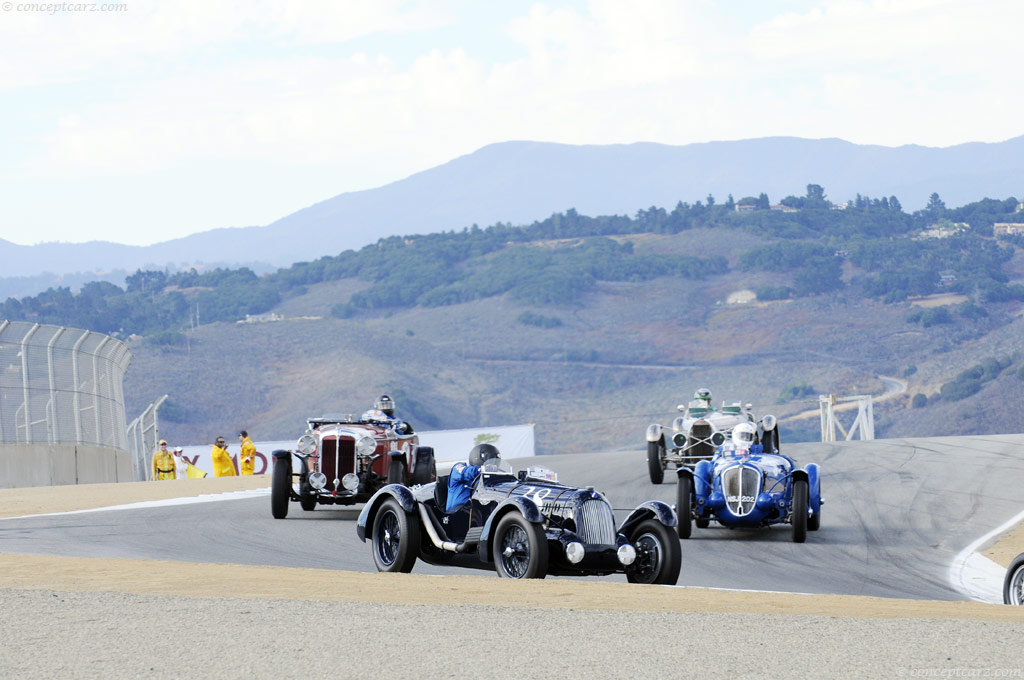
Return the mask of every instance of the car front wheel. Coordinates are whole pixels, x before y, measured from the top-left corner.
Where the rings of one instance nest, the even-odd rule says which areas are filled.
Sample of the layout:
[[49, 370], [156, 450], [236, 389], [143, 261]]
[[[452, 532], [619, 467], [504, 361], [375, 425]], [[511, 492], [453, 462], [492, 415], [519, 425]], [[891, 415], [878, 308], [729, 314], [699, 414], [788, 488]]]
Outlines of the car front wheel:
[[517, 512], [510, 512], [499, 521], [493, 540], [493, 556], [497, 573], [501, 577], [524, 579], [529, 578], [543, 579], [546, 575], [548, 564], [548, 550], [547, 541], [542, 528], [538, 525], [530, 522]]
[[687, 474], [681, 474], [678, 476], [677, 489], [677, 497], [678, 535], [680, 539], [686, 539], [690, 538], [692, 531], [692, 513], [691, 509], [692, 485], [692, 478]]
[[290, 462], [287, 458], [275, 458], [272, 477], [271, 496], [272, 516], [276, 519], [283, 519], [287, 517], [292, 483], [292, 472]]
[[650, 481], [654, 484], [662, 484], [664, 476], [664, 468], [661, 457], [662, 448], [660, 442], [648, 442], [647, 447], [647, 460], [649, 468]]
[[808, 482], [802, 479], [798, 479], [793, 482], [793, 492], [792, 523], [793, 534], [792, 538], [793, 542], [801, 543], [805, 542], [808, 528]]
[[390, 498], [383, 503], [374, 518], [372, 534], [372, 544], [374, 561], [379, 571], [410, 573], [415, 563], [419, 548], [419, 526], [415, 518], [409, 517], [397, 500]]
[[1003, 595], [1004, 603], [1010, 605], [1015, 605], [1019, 606], [1024, 604], [1024, 554], [1019, 554], [1012, 562], [1007, 572], [1004, 582]]
[[626, 573], [629, 583], [673, 585], [677, 582], [681, 566], [681, 550], [678, 538], [658, 520], [648, 519], [641, 523], [631, 532], [630, 539], [637, 552], [636, 560]]

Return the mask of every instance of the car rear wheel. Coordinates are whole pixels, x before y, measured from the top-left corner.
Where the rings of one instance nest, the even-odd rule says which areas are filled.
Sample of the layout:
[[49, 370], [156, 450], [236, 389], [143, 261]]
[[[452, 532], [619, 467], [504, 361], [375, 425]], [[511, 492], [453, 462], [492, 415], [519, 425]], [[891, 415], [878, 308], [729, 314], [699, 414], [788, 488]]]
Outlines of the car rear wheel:
[[391, 460], [389, 467], [387, 481], [388, 484], [405, 484], [406, 478], [406, 464], [400, 459], [396, 458]]
[[[305, 511], [314, 511], [317, 505], [317, 501], [315, 496], [308, 495], [304, 496], [300, 499], [300, 504], [301, 508]], [[312, 494], [312, 490], [307, 488], [307, 493]]]
[[1004, 603], [1010, 605], [1015, 605], [1019, 606], [1024, 604], [1024, 554], [1019, 554], [1012, 562], [1007, 572], [1004, 582], [1003, 595]]
[[660, 442], [648, 442], [647, 457], [650, 479], [653, 484], [662, 484], [664, 476], [664, 467], [661, 456], [662, 448]]
[[433, 447], [418, 447], [416, 454], [416, 460], [413, 475], [413, 484], [426, 484], [436, 480], [436, 467]]
[[658, 520], [648, 519], [637, 526], [631, 533], [630, 540], [637, 552], [636, 560], [626, 572], [627, 580], [631, 583], [673, 585], [677, 582], [681, 566], [681, 550], [678, 538]]
[[415, 518], [408, 516], [396, 499], [390, 498], [384, 502], [374, 518], [372, 534], [372, 544], [374, 561], [379, 571], [410, 573], [415, 563], [419, 548], [419, 524]]
[[680, 474], [678, 477], [677, 488], [677, 497], [678, 535], [680, 539], [686, 539], [690, 538], [692, 531], [692, 478], [687, 474]]
[[802, 543], [806, 540], [808, 525], [808, 482], [803, 479], [798, 479], [793, 482], [793, 506], [791, 519], [793, 532], [792, 542]]
[[705, 518], [699, 518], [695, 520], [695, 524], [697, 528], [708, 528], [710, 524], [710, 520]]
[[283, 519], [287, 517], [292, 483], [292, 471], [290, 461], [286, 458], [275, 458], [272, 476], [271, 496], [272, 516], [276, 519]]
[[530, 522], [517, 512], [510, 512], [499, 521], [493, 540], [493, 556], [497, 573], [501, 577], [524, 579], [531, 578], [543, 579], [546, 575], [548, 564], [548, 550], [547, 541], [542, 528], [538, 525]]

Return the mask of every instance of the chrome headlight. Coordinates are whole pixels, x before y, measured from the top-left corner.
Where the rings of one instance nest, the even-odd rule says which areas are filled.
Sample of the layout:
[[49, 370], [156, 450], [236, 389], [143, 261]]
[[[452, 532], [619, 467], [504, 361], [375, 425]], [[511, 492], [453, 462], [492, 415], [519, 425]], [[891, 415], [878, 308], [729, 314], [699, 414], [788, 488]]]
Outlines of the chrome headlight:
[[322, 489], [326, 486], [327, 480], [326, 476], [321, 472], [313, 472], [308, 477], [308, 482], [311, 488], [318, 490]]
[[711, 438], [712, 443], [716, 446], [721, 446], [725, 441], [725, 435], [721, 432], [715, 432]]
[[585, 554], [584, 546], [578, 542], [570, 542], [565, 549], [567, 558], [571, 563], [576, 564], [582, 560]]
[[296, 445], [296, 450], [300, 453], [307, 455], [315, 453], [317, 449], [316, 437], [309, 433], [306, 433], [299, 438]]
[[358, 456], [368, 456], [372, 454], [377, 447], [377, 443], [374, 438], [367, 436], [363, 436], [358, 439], [355, 444], [355, 449]]
[[341, 481], [342, 487], [349, 491], [355, 491], [359, 485], [359, 477], [354, 473], [346, 473]]
[[686, 435], [681, 432], [678, 432], [673, 435], [672, 439], [672, 443], [674, 447], [679, 448], [685, 448], [687, 440]]
[[628, 566], [634, 562], [636, 558], [636, 549], [631, 545], [626, 544], [619, 547], [617, 551], [617, 556], [621, 564]]

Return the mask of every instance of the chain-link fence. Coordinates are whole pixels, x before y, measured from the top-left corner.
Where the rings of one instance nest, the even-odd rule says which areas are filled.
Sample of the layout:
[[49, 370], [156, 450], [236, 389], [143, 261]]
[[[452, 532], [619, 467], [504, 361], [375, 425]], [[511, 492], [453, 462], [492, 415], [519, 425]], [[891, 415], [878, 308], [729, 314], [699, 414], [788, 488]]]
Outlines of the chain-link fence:
[[0, 444], [88, 444], [128, 451], [123, 390], [123, 380], [132, 356], [126, 344], [109, 336], [90, 331], [24, 322], [0, 321]]
[[159, 439], [159, 429], [158, 412], [159, 408], [167, 399], [169, 395], [164, 395], [155, 402], [149, 405], [138, 418], [128, 425], [127, 432], [128, 441], [135, 467], [138, 472], [138, 481], [145, 481], [152, 478], [150, 464], [151, 456], [156, 451]]

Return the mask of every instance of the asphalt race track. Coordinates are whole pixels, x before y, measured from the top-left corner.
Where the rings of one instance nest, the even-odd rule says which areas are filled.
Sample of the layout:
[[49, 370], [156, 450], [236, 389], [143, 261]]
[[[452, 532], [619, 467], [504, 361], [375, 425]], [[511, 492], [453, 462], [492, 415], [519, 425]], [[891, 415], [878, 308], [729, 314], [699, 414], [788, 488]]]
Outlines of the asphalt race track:
[[[683, 542], [683, 567], [678, 584], [708, 587], [940, 600], [968, 599], [949, 580], [950, 565], [964, 547], [1021, 512], [1024, 483], [1024, 435], [992, 436], [784, 445], [782, 450], [800, 463], [816, 462], [822, 467], [822, 530], [809, 533], [806, 544], [792, 544], [788, 524], [760, 530], [729, 530], [714, 524], [708, 529], [694, 529], [693, 538]], [[368, 545], [357, 540], [352, 511], [323, 508], [307, 513], [292, 502], [287, 520], [272, 519], [268, 492], [259, 491], [212, 502], [5, 519], [0, 522], [2, 552], [42, 555], [132, 558], [367, 571], [375, 571]], [[668, 474], [663, 485], [649, 484], [644, 453], [635, 451], [543, 457], [532, 461], [558, 471], [561, 482], [594, 487], [605, 494], [617, 510], [627, 511], [649, 498], [675, 503], [674, 475]], [[488, 574], [492, 572], [438, 568], [417, 562], [414, 574]]]

